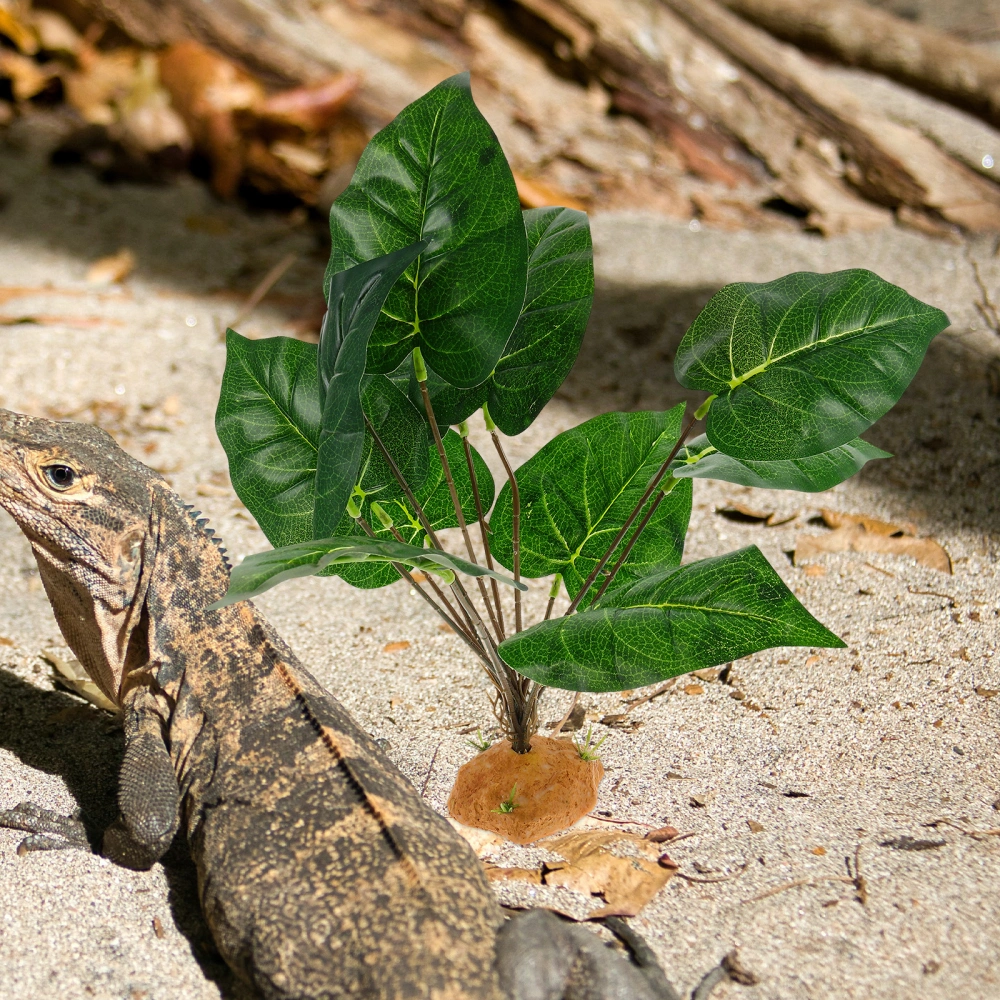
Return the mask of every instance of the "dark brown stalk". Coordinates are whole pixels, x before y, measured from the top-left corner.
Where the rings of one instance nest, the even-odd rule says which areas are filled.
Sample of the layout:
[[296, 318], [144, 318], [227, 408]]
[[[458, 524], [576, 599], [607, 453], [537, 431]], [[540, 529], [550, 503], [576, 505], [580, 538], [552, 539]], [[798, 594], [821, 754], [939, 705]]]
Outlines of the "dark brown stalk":
[[[457, 491], [426, 383], [426, 379], [418, 379], [418, 383], [431, 429], [451, 498], [458, 523], [463, 535], [469, 559], [472, 563], [477, 564], [477, 560]], [[489, 599], [485, 582], [482, 577], [477, 577], [477, 584], [498, 640], [502, 641], [496, 615]]]
[[607, 589], [628, 557], [636, 542], [655, 512], [659, 505], [667, 494], [661, 490], [650, 506], [624, 548], [618, 560], [603, 581], [597, 593], [588, 606], [592, 606], [597, 602]]
[[[461, 617], [431, 574], [425, 574], [428, 583], [445, 606], [454, 620], [449, 623], [456, 631], [463, 635], [471, 642], [476, 642], [474, 624], [465, 614], [467, 629], [457, 624]], [[391, 527], [389, 530], [397, 541], [407, 544], [405, 539], [395, 527]], [[480, 655], [486, 655], [482, 651]]]
[[394, 476], [411, 505], [434, 548], [442, 549], [440, 542], [424, 511], [406, 481], [394, 460], [366, 415], [365, 416], [366, 426], [373, 439], [390, 468]]
[[625, 536], [633, 523], [658, 486], [686, 439], [698, 417], [691, 416], [671, 452], [649, 484], [643, 495], [634, 508], [611, 544], [588, 576], [564, 615], [572, 614], [589, 591], [594, 582]]
[[[403, 579], [407, 581], [438, 614], [473, 650], [481, 658], [485, 660], [486, 656], [485, 652], [479, 648], [468, 633], [426, 593], [408, 570], [402, 564], [394, 562], [390, 563]], [[355, 520], [358, 525], [368, 536], [373, 538], [377, 537], [371, 527], [363, 517], [359, 516]], [[428, 574], [427, 579], [438, 593], [454, 616], [454, 609], [434, 584], [431, 578]], [[394, 531], [398, 541], [406, 541]]]
[[[510, 465], [498, 436], [495, 430], [491, 430], [491, 436], [496, 450], [504, 466], [512, 492], [512, 530], [513, 572], [515, 581], [520, 583], [520, 497], [515, 475]], [[519, 633], [522, 629], [521, 599], [519, 590], [515, 589], [514, 594], [515, 620], [515, 631]]]
[[[470, 478], [485, 555], [487, 565], [490, 570], [494, 570], [494, 564], [491, 553], [488, 536], [488, 530], [481, 501], [471, 450], [467, 437], [462, 437], [462, 442]], [[505, 629], [498, 582], [491, 577], [490, 583], [497, 616], [495, 622], [498, 638], [501, 642], [505, 639]]]

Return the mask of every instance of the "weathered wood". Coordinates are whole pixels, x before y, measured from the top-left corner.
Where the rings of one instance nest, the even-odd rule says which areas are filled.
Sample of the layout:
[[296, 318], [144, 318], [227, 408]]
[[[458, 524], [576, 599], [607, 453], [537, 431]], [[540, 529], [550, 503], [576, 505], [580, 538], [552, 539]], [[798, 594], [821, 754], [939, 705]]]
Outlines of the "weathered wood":
[[117, 24], [131, 37], [144, 46], [155, 48], [192, 38], [221, 52], [263, 75], [287, 83], [310, 83], [340, 70], [358, 73], [365, 82], [351, 105], [369, 115], [378, 125], [386, 122], [427, 89], [398, 67], [347, 36], [318, 14], [306, 0], [144, 0], [83, 0], [84, 5], [97, 16]]
[[771, 34], [806, 48], [824, 52], [849, 65], [871, 69], [972, 112], [995, 125], [1000, 125], [1000, 57], [940, 31], [907, 21], [853, 0], [721, 0], [728, 8], [766, 29]]
[[610, 89], [617, 107], [646, 120], [661, 114], [689, 130], [715, 123], [757, 155], [778, 179], [781, 196], [809, 211], [808, 224], [828, 234], [881, 227], [892, 222], [889, 212], [860, 198], [839, 178], [836, 166], [821, 151], [822, 134], [813, 121], [777, 91], [756, 76], [737, 67], [732, 60], [658, 0], [518, 0], [521, 5], [545, 21], [571, 44], [573, 53], [590, 67]]
[[662, 0], [694, 27], [745, 67], [779, 91], [837, 141], [847, 157], [850, 181], [871, 199], [893, 207], [902, 205], [935, 211], [948, 220], [971, 230], [1000, 230], [1000, 189], [953, 159], [924, 136], [863, 109], [846, 87], [791, 45], [780, 42], [712, 0]]

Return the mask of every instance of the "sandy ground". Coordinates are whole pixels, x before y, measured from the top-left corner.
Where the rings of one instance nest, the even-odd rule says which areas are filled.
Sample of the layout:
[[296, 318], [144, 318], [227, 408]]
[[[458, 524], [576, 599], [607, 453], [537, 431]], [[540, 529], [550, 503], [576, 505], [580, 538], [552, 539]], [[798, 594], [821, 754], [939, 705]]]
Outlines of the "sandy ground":
[[[701, 695], [673, 691], [633, 711], [634, 730], [607, 730], [599, 808], [614, 816], [696, 833], [670, 851], [687, 879], [675, 878], [635, 921], [683, 994], [735, 946], [758, 986], [719, 985], [716, 998], [1000, 998], [1000, 836], [973, 834], [1000, 826], [996, 732], [1000, 663], [996, 655], [1000, 400], [990, 393], [986, 372], [1000, 342], [981, 326], [969, 258], [979, 259], [988, 288], [1000, 290], [1000, 263], [988, 242], [965, 246], [896, 230], [828, 241], [796, 233], [754, 237], [621, 216], [594, 219], [599, 292], [583, 357], [556, 399], [509, 451], [520, 463], [555, 433], [595, 413], [618, 408], [667, 407], [686, 397], [670, 375], [675, 344], [702, 302], [726, 280], [774, 278], [790, 270], [867, 266], [949, 312], [955, 325], [937, 341], [902, 403], [866, 436], [898, 457], [819, 497], [698, 482], [686, 559], [699, 558], [755, 542], [810, 609], [850, 644], [841, 651], [773, 650], [735, 663], [729, 685], [705, 680]], [[17, 410], [100, 419], [131, 451], [167, 474], [179, 492], [206, 512], [237, 558], [266, 544], [231, 492], [212, 420], [225, 353], [218, 334], [260, 275], [287, 252], [301, 256], [272, 299], [242, 326], [251, 335], [289, 333], [314, 310], [326, 251], [310, 225], [217, 205], [193, 180], [169, 189], [102, 186], [84, 172], [44, 170], [45, 135], [17, 133], [0, 160], [0, 322], [0, 405]], [[199, 919], [189, 861], [181, 848], [147, 874], [124, 871], [97, 856], [66, 852], [16, 857], [19, 834], [0, 830], [0, 1000], [115, 998], [166, 1000], [238, 996]], [[306, 580], [276, 589], [259, 602], [305, 662], [374, 735], [390, 740], [392, 757], [441, 811], [457, 769], [473, 752], [458, 729], [491, 723], [484, 685], [463, 647], [403, 585], [366, 593], [334, 581]], [[67, 812], [79, 807], [95, 832], [112, 816], [121, 738], [110, 718], [54, 687], [40, 651], [63, 647], [26, 542], [5, 514], [0, 520], [0, 808], [26, 799]], [[845, 553], [795, 569], [786, 554], [821, 507], [912, 521], [947, 547], [956, 568], [951, 577], [900, 558]], [[122, 287], [95, 289], [84, 281], [89, 262], [126, 245], [139, 265]], [[797, 516], [778, 528], [731, 522], [714, 512], [727, 498]], [[617, 695], [583, 697], [591, 721], [624, 710]], [[542, 707], [546, 721], [561, 716], [569, 695], [550, 691]], [[863, 904], [846, 878], [857, 856], [868, 894]], [[534, 615], [545, 599], [542, 585], [528, 597]], [[527, 855], [508, 848], [497, 859], [511, 864]], [[410, 648], [385, 653], [386, 644], [406, 640]]]

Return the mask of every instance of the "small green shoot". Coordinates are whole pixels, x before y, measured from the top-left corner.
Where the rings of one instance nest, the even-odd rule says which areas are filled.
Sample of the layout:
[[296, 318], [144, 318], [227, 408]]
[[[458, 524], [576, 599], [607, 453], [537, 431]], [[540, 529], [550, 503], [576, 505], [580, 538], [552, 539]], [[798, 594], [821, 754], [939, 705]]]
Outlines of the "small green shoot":
[[600, 747], [607, 738], [608, 733], [603, 736], [595, 743], [592, 742], [592, 727], [588, 725], [588, 730], [585, 739], [582, 743], [573, 742], [577, 748], [581, 760], [588, 761], [600, 760], [597, 752]]
[[515, 783], [506, 799], [502, 801], [497, 809], [491, 811], [502, 814], [511, 814], [518, 807], [514, 800], [517, 787]]
[[481, 729], [477, 729], [477, 734], [475, 738], [466, 740], [466, 744], [472, 747], [481, 753], [489, 749], [493, 743], [481, 734]]

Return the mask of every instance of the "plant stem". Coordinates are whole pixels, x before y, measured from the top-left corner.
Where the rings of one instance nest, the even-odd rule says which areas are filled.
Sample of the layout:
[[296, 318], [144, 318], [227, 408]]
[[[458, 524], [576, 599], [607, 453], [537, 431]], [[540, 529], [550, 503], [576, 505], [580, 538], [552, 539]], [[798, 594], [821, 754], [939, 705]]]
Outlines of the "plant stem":
[[[480, 650], [472, 640], [470, 635], [430, 597], [402, 564], [393, 562], [393, 567], [441, 617], [450, 628], [462, 637], [481, 658], [485, 658], [484, 651]], [[359, 516], [354, 519], [358, 525], [368, 536], [373, 538], [377, 537], [374, 531], [363, 517]], [[454, 616], [454, 609], [443, 595], [439, 592], [445, 603]], [[398, 540], [405, 544], [405, 540], [393, 529]], [[426, 578], [431, 585], [435, 586], [429, 573]]]
[[442, 549], [440, 542], [423, 509], [416, 498], [391, 455], [367, 416], [365, 415], [366, 426], [373, 439], [390, 468], [394, 476], [411, 505], [434, 548]]
[[694, 414], [683, 429], [671, 452], [649, 484], [643, 495], [637, 503], [613, 541], [588, 576], [564, 615], [572, 614], [589, 591], [594, 582], [625, 536], [631, 526], [663, 478], [687, 437], [697, 418]]
[[554, 577], [553, 583], [550, 589], [549, 598], [544, 617], [546, 621], [550, 619], [554, 604], [562, 584], [562, 575], [557, 573]]
[[[414, 368], [427, 416], [443, 470], [458, 523], [463, 535], [469, 559], [472, 563], [477, 564], [477, 560], [455, 484], [426, 383], [426, 371], [419, 348], [414, 348], [413, 354]], [[495, 633], [499, 639], [500, 631], [494, 611], [489, 599], [485, 582], [482, 577], [477, 577], [477, 583], [483, 600], [494, 628]]]
[[[494, 564], [491, 553], [488, 536], [488, 530], [481, 501], [471, 448], [467, 436], [462, 436], [462, 442], [473, 491], [474, 500], [484, 549], [486, 562], [489, 569], [494, 570]], [[492, 577], [490, 581], [496, 612], [496, 619], [494, 623], [497, 630], [498, 639], [502, 642], [505, 638], [505, 629], [498, 582]]]
[[[487, 408], [484, 403], [483, 413], [496, 450], [504, 466], [511, 489], [512, 497], [512, 532], [513, 570], [515, 582], [520, 582], [520, 496], [515, 475], [506, 456]], [[514, 596], [515, 618], [515, 633], [522, 631], [521, 597], [519, 591], [515, 589]]]
[[[656, 497], [630, 538], [609, 574], [607, 574], [595, 596], [588, 606], [592, 607], [604, 593], [617, 574], [629, 555], [640, 535], [669, 491], [661, 490]], [[676, 484], [676, 479], [670, 481]]]

